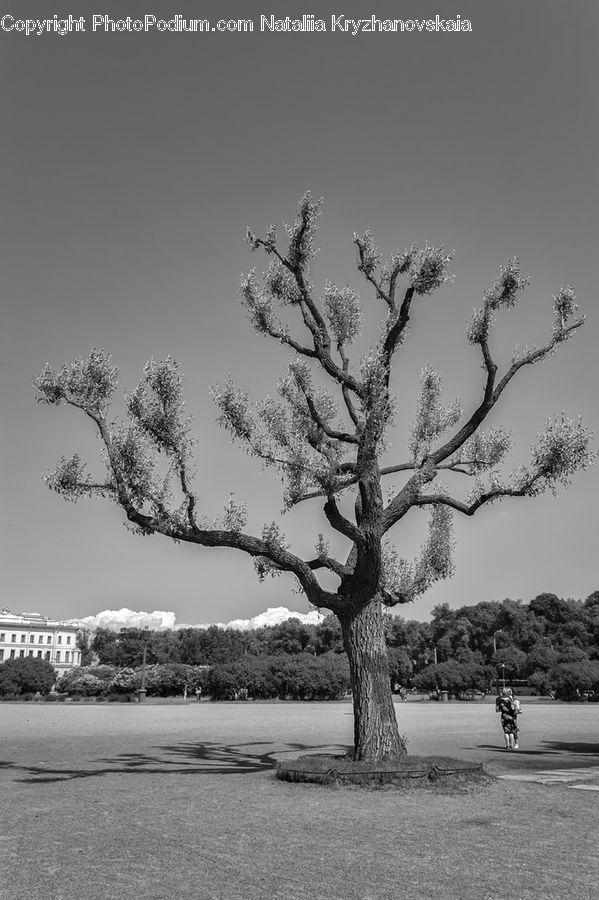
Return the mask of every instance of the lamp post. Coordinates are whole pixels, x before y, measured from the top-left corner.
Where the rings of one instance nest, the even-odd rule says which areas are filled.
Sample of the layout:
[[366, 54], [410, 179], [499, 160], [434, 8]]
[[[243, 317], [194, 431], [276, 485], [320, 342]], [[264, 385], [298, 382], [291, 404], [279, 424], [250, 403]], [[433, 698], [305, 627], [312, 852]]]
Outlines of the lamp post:
[[424, 662], [427, 667], [429, 663], [428, 649], [432, 646], [433, 654], [433, 662], [436, 669], [438, 663], [437, 654], [437, 649], [436, 644], [429, 644], [425, 649]]
[[497, 645], [496, 636], [501, 633], [503, 633], [501, 629], [497, 629], [493, 634], [493, 649], [494, 655], [497, 651]]
[[502, 670], [502, 687], [504, 690], [506, 686], [505, 675], [505, 664], [501, 663], [500, 667]]
[[143, 643], [142, 664], [141, 683], [138, 692], [138, 703], [144, 702], [147, 693], [145, 685], [147, 650], [147, 643], [150, 631], [148, 627], [145, 627], [143, 631]]

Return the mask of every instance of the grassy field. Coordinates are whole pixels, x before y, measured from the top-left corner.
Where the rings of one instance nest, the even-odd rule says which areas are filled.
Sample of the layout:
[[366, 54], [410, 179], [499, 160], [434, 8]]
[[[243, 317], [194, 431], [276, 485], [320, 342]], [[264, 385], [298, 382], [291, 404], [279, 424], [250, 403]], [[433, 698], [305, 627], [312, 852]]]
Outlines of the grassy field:
[[[279, 782], [272, 776], [273, 761], [302, 753], [346, 750], [351, 741], [352, 721], [350, 704], [198, 704], [193, 702], [165, 705], [0, 704], [2, 823], [0, 827], [0, 898], [23, 900], [38, 896], [53, 900], [112, 900], [184, 898], [224, 900], [384, 900], [394, 898], [464, 898], [468, 900], [595, 898], [599, 874], [596, 849], [599, 836], [599, 792], [501, 780], [463, 792], [361, 790]], [[522, 718], [521, 752], [506, 754], [492, 704], [405, 704], [398, 706], [401, 730], [408, 736], [410, 752], [481, 760], [496, 774], [599, 765], [598, 706], [530, 705]]]

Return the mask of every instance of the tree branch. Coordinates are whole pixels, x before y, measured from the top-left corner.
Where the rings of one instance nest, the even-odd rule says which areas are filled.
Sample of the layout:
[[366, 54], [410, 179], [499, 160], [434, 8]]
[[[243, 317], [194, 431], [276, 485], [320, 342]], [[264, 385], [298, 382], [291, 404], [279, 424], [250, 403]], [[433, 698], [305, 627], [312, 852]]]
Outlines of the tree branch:
[[306, 563], [310, 569], [315, 570], [322, 568], [327, 568], [333, 572], [341, 578], [345, 578], [351, 575], [352, 570], [347, 566], [330, 557], [326, 556], [324, 557], [320, 557], [307, 561]]
[[469, 504], [444, 494], [424, 495], [417, 500], [414, 505], [418, 506], [433, 505], [443, 505], [451, 508], [467, 516], [472, 516], [479, 508], [485, 504], [504, 497], [521, 497], [528, 496], [531, 488], [537, 479], [535, 476], [528, 484], [521, 488], [516, 489], [506, 488], [494, 488], [480, 495], [476, 500]]
[[312, 398], [307, 392], [303, 392], [312, 418], [315, 423], [329, 438], [342, 442], [354, 444], [358, 444], [358, 439], [356, 435], [350, 433], [337, 431], [329, 427], [319, 414], [316, 408]]
[[409, 286], [406, 291], [397, 318], [392, 326], [389, 330], [383, 344], [383, 353], [385, 361], [388, 365], [395, 350], [400, 341], [409, 321], [409, 316], [410, 308], [414, 293], [414, 286]]
[[501, 394], [510, 381], [521, 368], [526, 365], [531, 365], [549, 356], [558, 345], [566, 340], [580, 327], [584, 324], [584, 317], [580, 317], [570, 325], [563, 329], [563, 331], [544, 346], [531, 351], [518, 360], [514, 361], [495, 389], [493, 396], [493, 403], [497, 402]]
[[330, 493], [324, 506], [324, 512], [329, 522], [334, 529], [356, 543], [360, 545], [364, 544], [364, 535], [360, 529], [342, 515], [338, 507], [334, 496]]

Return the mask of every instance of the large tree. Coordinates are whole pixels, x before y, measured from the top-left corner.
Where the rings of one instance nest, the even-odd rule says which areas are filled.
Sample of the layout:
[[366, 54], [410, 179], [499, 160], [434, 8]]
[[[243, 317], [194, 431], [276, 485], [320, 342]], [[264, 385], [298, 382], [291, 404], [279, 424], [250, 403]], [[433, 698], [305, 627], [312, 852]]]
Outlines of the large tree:
[[[335, 558], [324, 535], [318, 535], [313, 557], [305, 560], [291, 551], [277, 523], [265, 525], [260, 535], [246, 533], [247, 511], [231, 501], [223, 518], [212, 525], [200, 516], [190, 473], [193, 444], [190, 421], [185, 413], [180, 373], [174, 360], [150, 361], [136, 390], [126, 397], [127, 423], [114, 423], [110, 417], [111, 398], [117, 385], [117, 372], [101, 349], [57, 371], [49, 367], [35, 380], [40, 400], [53, 404], [66, 403], [84, 412], [98, 430], [107, 476], [94, 480], [78, 456], [60, 459], [48, 485], [69, 499], [98, 494], [114, 499], [137, 530], [203, 546], [236, 548], [252, 556], [259, 576], [282, 572], [294, 574], [310, 603], [337, 615], [350, 665], [353, 696], [355, 753], [357, 759], [384, 759], [405, 753], [391, 697], [383, 609], [407, 603], [452, 572], [452, 514], [473, 516], [480, 508], [503, 498], [533, 496], [564, 482], [590, 461], [589, 435], [579, 420], [549, 420], [533, 451], [530, 463], [505, 476], [498, 469], [510, 447], [509, 433], [502, 427], [481, 428], [510, 384], [523, 369], [548, 357], [582, 325], [572, 288], [561, 288], [553, 300], [553, 327], [545, 344], [515, 352], [510, 365], [500, 374], [493, 357], [490, 338], [496, 314], [514, 306], [526, 284], [515, 258], [504, 265], [467, 326], [467, 341], [479, 348], [483, 368], [482, 397], [465, 413], [458, 402], [442, 405], [440, 377], [428, 364], [422, 371], [421, 391], [406, 458], [384, 466], [394, 413], [391, 379], [393, 359], [407, 339], [408, 325], [420, 298], [430, 295], [451, 279], [448, 269], [452, 255], [442, 247], [426, 246], [393, 253], [385, 264], [370, 232], [354, 236], [358, 269], [383, 310], [378, 340], [356, 364], [348, 349], [360, 332], [363, 316], [357, 291], [327, 283], [318, 298], [309, 275], [321, 205], [306, 194], [282, 241], [273, 225], [262, 238], [248, 230], [250, 249], [266, 253], [270, 265], [261, 280], [252, 272], [241, 281], [241, 300], [256, 331], [289, 349], [288, 373], [278, 383], [279, 400], [268, 397], [256, 405], [231, 381], [213, 390], [222, 423], [255, 457], [283, 474], [286, 506], [320, 500], [328, 526], [345, 540], [345, 550]], [[430, 508], [429, 535], [415, 561], [402, 558], [391, 539], [391, 532], [414, 508]], [[455, 472], [472, 487], [465, 499], [441, 484], [439, 475], [451, 484]], [[384, 479], [402, 473], [406, 482], [385, 500]], [[279, 319], [282, 309], [295, 319], [295, 324]]]

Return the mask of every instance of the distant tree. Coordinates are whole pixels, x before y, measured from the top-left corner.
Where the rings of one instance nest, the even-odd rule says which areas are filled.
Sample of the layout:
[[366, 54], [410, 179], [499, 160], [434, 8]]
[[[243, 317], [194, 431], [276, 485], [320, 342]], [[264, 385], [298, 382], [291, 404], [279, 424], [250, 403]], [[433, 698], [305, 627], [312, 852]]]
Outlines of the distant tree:
[[549, 670], [542, 670], [538, 669], [531, 672], [528, 679], [529, 686], [535, 690], [538, 694], [548, 696], [553, 690], [550, 674]]
[[[89, 417], [100, 439], [107, 470], [105, 477], [93, 478], [78, 455], [61, 459], [47, 484], [69, 500], [98, 494], [116, 501], [135, 530], [201, 546], [235, 548], [252, 556], [259, 578], [287, 571], [295, 576], [310, 603], [338, 616], [351, 673], [354, 716], [354, 752], [357, 759], [384, 759], [405, 753], [393, 708], [382, 609], [409, 602], [452, 573], [452, 513], [471, 516], [486, 505], [503, 498], [533, 496], [568, 483], [574, 472], [590, 463], [589, 433], [578, 419], [548, 421], [533, 450], [529, 465], [502, 476], [499, 468], [511, 445], [508, 431], [497, 425], [481, 431], [513, 379], [524, 369], [552, 355], [582, 325], [572, 288], [563, 286], [553, 298], [553, 329], [543, 345], [516, 351], [501, 375], [491, 349], [491, 332], [497, 314], [514, 306], [527, 283], [515, 258], [503, 266], [467, 326], [468, 343], [479, 350], [484, 375], [480, 397], [466, 414], [458, 401], [443, 405], [440, 375], [427, 363], [422, 372], [422, 387], [406, 455], [385, 464], [396, 407], [391, 388], [392, 364], [408, 337], [408, 325], [418, 303], [448, 282], [451, 253], [442, 247], [415, 247], [392, 254], [385, 264], [370, 232], [354, 236], [358, 269], [384, 310], [377, 340], [358, 365], [350, 358], [350, 344], [359, 336], [363, 315], [356, 290], [327, 283], [319, 300], [309, 277], [320, 207], [308, 194], [301, 200], [295, 221], [288, 228], [284, 248], [273, 225], [262, 238], [248, 231], [250, 249], [264, 251], [270, 264], [261, 284], [253, 271], [241, 283], [242, 302], [256, 330], [293, 353], [287, 374], [278, 382], [279, 401], [269, 397], [252, 408], [248, 395], [231, 381], [213, 390], [222, 423], [258, 460], [283, 474], [287, 507], [319, 499], [328, 525], [348, 546], [341, 559], [335, 558], [323, 533], [316, 537], [314, 556], [305, 559], [293, 553], [277, 523], [265, 524], [259, 536], [246, 532], [247, 511], [230, 499], [221, 518], [211, 524], [200, 516], [191, 480], [192, 441], [190, 419], [185, 415], [181, 376], [174, 360], [150, 361], [137, 388], [126, 399], [128, 424], [115, 424], [110, 408], [118, 373], [101, 349], [55, 372], [49, 365], [35, 381], [40, 401], [73, 406]], [[414, 509], [431, 510], [429, 536], [413, 563], [401, 556], [391, 539], [391, 531]], [[302, 337], [278, 317], [277, 306], [298, 316]], [[323, 570], [336, 578], [336, 588], [325, 587], [316, 575]], [[407, 479], [399, 489], [384, 487], [388, 477], [402, 475]], [[451, 488], [465, 481], [472, 486], [464, 499]], [[347, 499], [353, 499], [353, 512], [347, 512]], [[333, 392], [321, 386], [327, 378]]]
[[338, 653], [343, 652], [343, 640], [339, 620], [333, 615], [327, 615], [317, 628], [315, 637], [316, 649], [317, 655], [331, 651]]
[[245, 655], [251, 640], [247, 634], [231, 629], [224, 629], [213, 625], [206, 629], [188, 628], [177, 632], [179, 646], [180, 662], [191, 665], [210, 665], [226, 662]]
[[91, 651], [96, 654], [100, 663], [106, 665], [115, 665], [118, 653], [118, 633], [114, 630], [98, 627], [91, 642]]
[[585, 599], [584, 604], [585, 609], [590, 609], [599, 607], [599, 590], [593, 592]]
[[501, 665], [505, 666], [506, 674], [513, 678], [520, 678], [527, 662], [527, 654], [516, 647], [509, 646], [498, 649], [492, 658], [492, 663], [495, 670]]
[[547, 672], [558, 662], [558, 655], [554, 649], [546, 642], [538, 642], [530, 651], [527, 655], [525, 673], [529, 677], [535, 672]]
[[585, 661], [589, 661], [589, 656], [581, 647], [578, 642], [566, 640], [558, 646], [558, 663], [572, 663]]
[[[6, 693], [16, 693], [20, 694], [35, 693], [46, 694], [50, 692], [56, 680], [56, 674], [51, 664], [45, 660], [29, 657], [9, 659], [0, 666], [0, 691]], [[8, 686], [15, 686], [16, 690], [8, 690]]]
[[77, 632], [76, 641], [76, 645], [81, 653], [81, 665], [86, 666], [91, 664], [94, 653], [91, 646], [91, 640], [89, 632], [85, 629], [81, 629]]
[[297, 618], [291, 618], [286, 621], [264, 630], [268, 648], [268, 653], [273, 654], [281, 653], [290, 654], [295, 654], [304, 652], [310, 648], [314, 649], [314, 628], [303, 624]]
[[563, 625], [571, 619], [572, 614], [566, 601], [551, 593], [543, 593], [538, 595], [530, 601], [529, 608], [531, 613], [537, 617], [541, 617], [549, 623], [553, 625]]
[[493, 648], [493, 634], [498, 628], [497, 621], [501, 605], [496, 601], [479, 603], [473, 606], [464, 606], [456, 609], [456, 618], [467, 618], [470, 624], [470, 647], [474, 650], [484, 651], [488, 658]]
[[152, 632], [147, 632], [142, 629], [133, 627], [122, 627], [116, 637], [116, 646], [115, 651], [114, 664], [120, 667], [133, 667], [141, 665], [143, 657], [144, 647], [146, 648], [146, 661], [150, 664], [156, 662], [152, 654], [150, 642]]
[[202, 632], [198, 629], [186, 628], [178, 631], [178, 638], [180, 658], [183, 663], [191, 665], [199, 665], [208, 664], [212, 661], [207, 658], [206, 650], [204, 642], [202, 638]]
[[158, 664], [176, 663], [181, 661], [181, 655], [179, 642], [177, 632], [170, 630], [153, 631], [149, 639], [149, 650], [150, 658]]
[[411, 683], [413, 671], [413, 662], [406, 647], [390, 647], [388, 651], [390, 678], [392, 686], [397, 685], [405, 687]]
[[599, 659], [599, 590], [590, 595], [584, 602], [584, 612], [589, 641], [589, 651], [591, 656], [596, 659]]
[[487, 690], [492, 678], [492, 670], [476, 662], [460, 662], [456, 660], [449, 660], [436, 666], [430, 665], [415, 677], [414, 683], [417, 688], [430, 691], [439, 690], [446, 691], [459, 697], [466, 691], [479, 690]]
[[9, 666], [8, 670], [5, 664], [0, 664], [0, 696], [16, 695], [20, 694], [20, 686], [14, 674], [11, 670]]
[[565, 662], [559, 663], [551, 669], [548, 676], [550, 683], [558, 698], [566, 700], [581, 700], [586, 692], [599, 693], [599, 661], [580, 660], [575, 662]]

